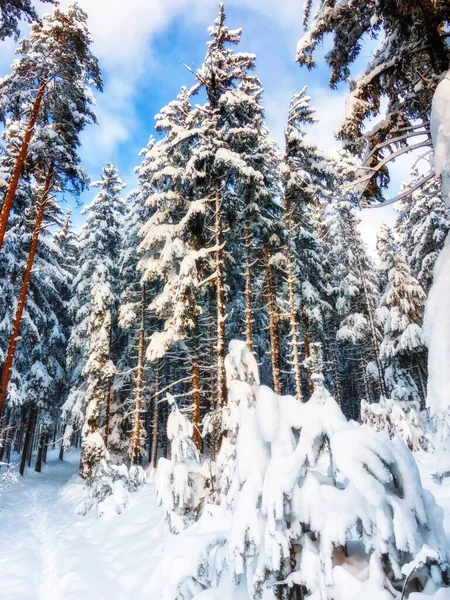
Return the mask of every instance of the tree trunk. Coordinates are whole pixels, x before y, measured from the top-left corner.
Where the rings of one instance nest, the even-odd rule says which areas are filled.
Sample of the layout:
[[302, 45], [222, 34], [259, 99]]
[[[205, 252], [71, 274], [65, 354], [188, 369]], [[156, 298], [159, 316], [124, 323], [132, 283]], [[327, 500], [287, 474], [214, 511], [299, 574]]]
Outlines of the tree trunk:
[[[307, 366], [308, 364], [308, 360], [310, 357], [310, 345], [308, 333], [308, 325], [307, 320], [304, 316], [302, 320], [303, 333], [304, 349], [304, 353]], [[307, 376], [308, 392], [310, 397], [314, 391], [314, 387], [312, 381], [311, 374], [311, 370], [308, 365], [306, 369]]]
[[31, 138], [38, 116], [44, 93], [46, 84], [41, 84], [38, 89], [34, 102], [33, 107], [21, 147], [16, 160], [12, 173], [11, 179], [8, 186], [0, 213], [0, 250], [2, 248], [7, 228], [8, 219], [10, 214], [23, 166], [28, 153], [29, 146]]
[[49, 445], [49, 436], [47, 432], [46, 432], [44, 436], [44, 440], [43, 449], [42, 459], [45, 465], [47, 462], [47, 456]]
[[[111, 407], [112, 401], [112, 378], [108, 378], [106, 381], [106, 396], [105, 411], [104, 434], [104, 441], [106, 449], [108, 449], [110, 430]], [[110, 323], [109, 336], [109, 356], [111, 356], [112, 340], [112, 323]]]
[[143, 282], [141, 292], [141, 307], [140, 324], [138, 346], [138, 355], [137, 370], [135, 388], [135, 405], [133, 413], [133, 427], [131, 441], [131, 460], [132, 464], [137, 464], [141, 456], [141, 418], [142, 404], [143, 382], [143, 374], [145, 354], [145, 301], [145, 284]]
[[35, 471], [40, 473], [41, 472], [44, 450], [44, 446], [46, 443], [47, 437], [46, 433], [42, 432], [39, 437], [38, 446], [37, 456], [36, 460]]
[[294, 279], [293, 274], [293, 259], [291, 249], [291, 212], [288, 200], [285, 196], [285, 218], [287, 234], [287, 261], [288, 305], [291, 343], [292, 351], [292, 366], [295, 378], [296, 396], [298, 400], [303, 401], [299, 345], [297, 319], [297, 312], [295, 306]]
[[61, 442], [60, 446], [59, 455], [58, 457], [60, 461], [63, 461], [64, 453], [64, 439], [62, 439]]
[[40, 231], [51, 186], [53, 170], [54, 169], [50, 168], [46, 178], [40, 202], [32, 236], [31, 244], [28, 256], [22, 284], [12, 330], [9, 341], [7, 353], [3, 367], [0, 385], [0, 414], [2, 411], [5, 403], [10, 376], [15, 352], [20, 330], [20, 326], [26, 301], [29, 285], [31, 273], [38, 243]]
[[280, 363], [280, 349], [278, 331], [278, 318], [276, 301], [273, 287], [271, 266], [270, 261], [270, 255], [268, 247], [264, 245], [266, 291], [268, 312], [269, 328], [270, 352], [271, 356], [272, 378], [273, 388], [276, 394], [282, 394]]
[[38, 410], [36, 410], [36, 413], [32, 425], [30, 441], [27, 454], [27, 466], [31, 468], [31, 465], [32, 455], [35, 443], [35, 438], [38, 419]]
[[24, 443], [22, 449], [21, 459], [19, 471], [21, 476], [24, 476], [25, 468], [29, 451], [31, 445], [32, 437], [32, 432], [34, 427], [34, 423], [36, 416], [37, 410], [38, 409], [34, 406], [30, 408], [27, 423]]
[[245, 322], [246, 324], [245, 331], [246, 346], [251, 353], [253, 349], [253, 321], [252, 298], [252, 288], [251, 265], [251, 237], [248, 222], [245, 222], [245, 250], [246, 254], [245, 277]]
[[158, 404], [159, 378], [160, 362], [159, 359], [156, 363], [155, 374], [155, 390], [153, 402], [152, 425], [152, 439], [151, 454], [150, 463], [153, 468], [156, 468], [157, 462], [158, 438], [159, 405]]
[[10, 421], [11, 409], [8, 409], [5, 413], [1, 421], [1, 426], [2, 428], [0, 432], [0, 469], [4, 454], [8, 439], [8, 429]]
[[198, 338], [199, 334], [198, 327], [198, 318], [196, 315], [193, 333], [193, 355], [191, 371], [192, 371], [192, 421], [194, 430], [193, 431], [193, 440], [200, 452], [202, 448], [201, 423], [201, 385], [200, 376], [199, 353], [199, 347]]
[[[225, 406], [227, 393], [225, 364], [226, 348], [225, 323], [226, 317], [225, 292], [224, 263], [224, 246], [222, 216], [222, 200], [220, 191], [217, 191], [215, 209], [215, 225], [216, 259], [216, 287], [217, 309], [217, 408], [220, 410]], [[217, 440], [220, 434], [218, 431], [216, 436]]]

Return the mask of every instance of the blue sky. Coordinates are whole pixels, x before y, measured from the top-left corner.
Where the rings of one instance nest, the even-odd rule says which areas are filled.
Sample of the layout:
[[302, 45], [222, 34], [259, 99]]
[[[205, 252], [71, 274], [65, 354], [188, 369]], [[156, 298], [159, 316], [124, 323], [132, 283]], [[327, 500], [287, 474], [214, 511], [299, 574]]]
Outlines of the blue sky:
[[[98, 126], [91, 126], [83, 133], [81, 153], [84, 167], [95, 181], [102, 168], [109, 160], [116, 165], [129, 190], [137, 184], [133, 169], [139, 162], [138, 154], [154, 130], [154, 115], [166, 104], [175, 98], [181, 86], [193, 84], [193, 76], [182, 63], [195, 67], [201, 66], [206, 50], [207, 30], [218, 13], [216, 0], [85, 0], [78, 0], [89, 16], [89, 25], [94, 41], [94, 50], [100, 60], [105, 80], [105, 92], [97, 96]], [[344, 113], [346, 84], [342, 84], [336, 92], [328, 88], [328, 70], [321, 59], [318, 69], [309, 72], [295, 63], [296, 44], [302, 33], [302, 2], [298, 0], [231, 0], [225, 3], [228, 27], [243, 29], [240, 50], [257, 54], [257, 71], [265, 90], [264, 102], [267, 122], [272, 135], [281, 147], [289, 100], [293, 91], [307, 85], [319, 122], [307, 132], [323, 150], [337, 145], [332, 133]], [[362, 211], [361, 229], [366, 240], [373, 248], [376, 230], [383, 219], [392, 221], [392, 209]], [[0, 75], [7, 73], [14, 54], [14, 43], [9, 41], [1, 46]], [[406, 160], [393, 169], [393, 192], [407, 173]], [[367, 47], [355, 69], [355, 73], [370, 55], [371, 49]], [[77, 209], [74, 216], [77, 227], [83, 222]], [[91, 189], [82, 199], [86, 203], [96, 191]], [[62, 0], [61, 5], [69, 5], [69, 0]]]

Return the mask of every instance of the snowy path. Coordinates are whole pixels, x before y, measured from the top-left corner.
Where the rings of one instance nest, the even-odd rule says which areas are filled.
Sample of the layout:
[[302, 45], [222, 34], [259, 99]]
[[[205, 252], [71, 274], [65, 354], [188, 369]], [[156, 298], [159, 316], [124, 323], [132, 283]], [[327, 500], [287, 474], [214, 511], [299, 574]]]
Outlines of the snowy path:
[[107, 517], [100, 520], [76, 515], [75, 508], [80, 499], [81, 483], [76, 479], [77, 455], [70, 461], [51, 460], [40, 475], [29, 470], [25, 478], [5, 492], [0, 497], [0, 600], [118, 600], [150, 598], [145, 584], [150, 578], [152, 564], [157, 562], [162, 519], [160, 509], [156, 506], [152, 488], [146, 487], [134, 495], [130, 506], [124, 515]]

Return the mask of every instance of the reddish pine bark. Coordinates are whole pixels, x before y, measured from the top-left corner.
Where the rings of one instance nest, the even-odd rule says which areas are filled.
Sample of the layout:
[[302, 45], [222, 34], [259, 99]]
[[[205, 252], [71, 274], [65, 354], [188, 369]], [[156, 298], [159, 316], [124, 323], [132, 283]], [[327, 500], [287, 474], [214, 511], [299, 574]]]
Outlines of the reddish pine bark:
[[37, 216], [32, 236], [32, 239], [27, 261], [21, 289], [9, 343], [7, 353], [3, 367], [0, 385], [0, 415], [2, 411], [5, 403], [7, 392], [17, 341], [19, 339], [20, 327], [27, 296], [31, 274], [44, 215], [48, 197], [51, 188], [52, 176], [52, 169], [50, 169], [45, 181], [43, 193], [39, 204]]
[[31, 115], [19, 153], [17, 157], [15, 165], [13, 169], [11, 179], [6, 192], [0, 215], [0, 250], [2, 248], [7, 228], [8, 219], [13, 203], [18, 184], [25, 160], [27, 156], [33, 130], [36, 123], [43, 98], [45, 89], [45, 84], [41, 84], [36, 95]]

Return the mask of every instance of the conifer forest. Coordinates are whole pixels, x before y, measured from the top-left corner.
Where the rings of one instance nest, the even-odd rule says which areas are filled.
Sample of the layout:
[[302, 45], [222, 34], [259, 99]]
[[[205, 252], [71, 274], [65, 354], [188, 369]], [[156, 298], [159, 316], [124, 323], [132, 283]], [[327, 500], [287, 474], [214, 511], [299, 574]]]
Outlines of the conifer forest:
[[[214, 0], [191, 0], [105, 3], [101, 0], [0, 0], [0, 600], [450, 600], [450, 0], [229, 0], [231, 8]], [[144, 149], [132, 156], [134, 171], [116, 166], [129, 148], [121, 128], [101, 130], [124, 141], [115, 151], [101, 136], [103, 168], [93, 173], [86, 145], [106, 118], [101, 97], [131, 115], [131, 96], [114, 97], [110, 64], [105, 71], [97, 50], [107, 39], [112, 54], [132, 43], [129, 15], [147, 11], [155, 22], [179, 5], [199, 15], [158, 37], [160, 63], [136, 68], [135, 79], [148, 86], [140, 111]], [[248, 32], [274, 43], [275, 13], [287, 11], [298, 42], [289, 49], [295, 80], [286, 102], [266, 102], [266, 95], [287, 84], [274, 68], [260, 77], [258, 55], [248, 51], [245, 23], [260, 10], [265, 17], [265, 33]], [[332, 146], [318, 132], [324, 112], [315, 110], [316, 86], [321, 82], [332, 112], [339, 118]], [[184, 64], [171, 65], [171, 51], [206, 13], [213, 15], [204, 35], [183, 47]], [[120, 3], [124, 38], [114, 39], [107, 23]], [[381, 210], [387, 215], [370, 246], [361, 218], [373, 226]], [[183, 81], [174, 94], [156, 86], [155, 67], [167, 82]], [[272, 134], [273, 114], [279, 120], [281, 136]], [[104, 7], [100, 22], [91, 16], [100, 5]], [[340, 115], [333, 98], [346, 100]], [[125, 74], [117, 66], [116, 83]]]

